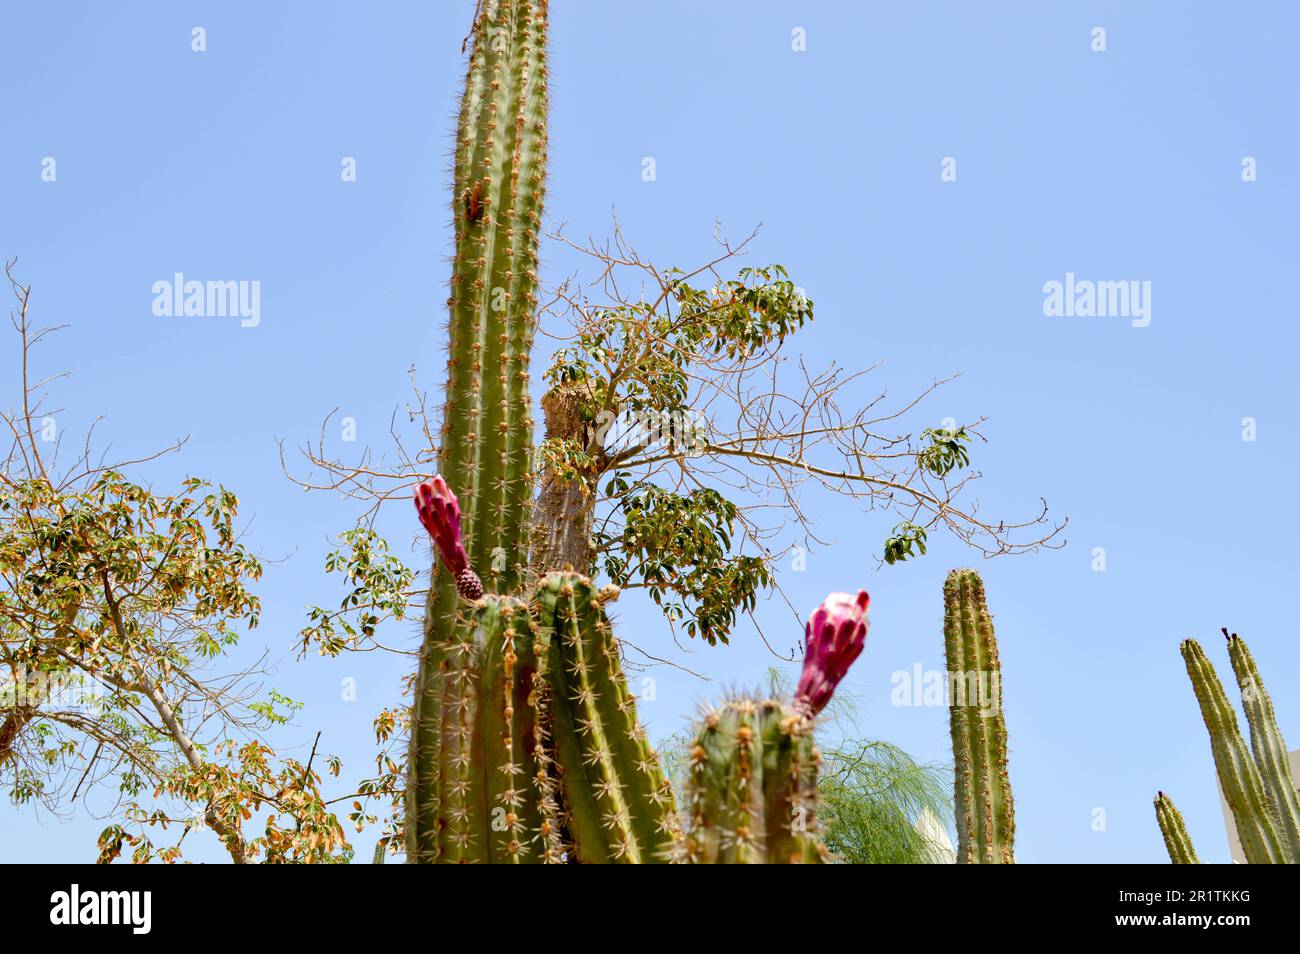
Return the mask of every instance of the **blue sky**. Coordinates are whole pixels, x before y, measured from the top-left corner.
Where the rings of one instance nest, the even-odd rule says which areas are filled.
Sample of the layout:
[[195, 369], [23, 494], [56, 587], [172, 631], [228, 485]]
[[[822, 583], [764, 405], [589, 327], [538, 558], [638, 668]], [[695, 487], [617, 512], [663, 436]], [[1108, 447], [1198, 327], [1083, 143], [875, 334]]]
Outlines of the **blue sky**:
[[[1222, 624], [1249, 639], [1293, 748], [1300, 745], [1299, 657], [1290, 614], [1299, 505], [1278, 486], [1298, 465], [1295, 369], [1300, 128], [1295, 121], [1299, 8], [1286, 2], [1233, 4], [1230, 13], [1176, 3], [601, 3], [560, 0], [552, 5], [549, 221], [579, 235], [608, 233], [612, 208], [639, 251], [655, 262], [693, 264], [710, 254], [715, 219], [737, 238], [762, 222], [751, 263], [783, 262], [816, 303], [817, 320], [791, 343], [811, 364], [882, 365], [872, 380], [900, 399], [951, 372], [964, 373], [917, 412], [915, 429], [987, 415], [978, 494], [985, 513], [1031, 514], [1040, 496], [1070, 521], [1064, 550], [984, 562], [954, 541], [934, 537], [927, 558], [877, 571], [876, 558], [891, 521], [818, 494], [807, 505], [835, 546], [810, 554], [807, 573], [779, 572], [795, 606], [811, 608], [828, 590], [870, 589], [874, 627], [848, 684], [863, 698], [862, 729], [926, 759], [950, 759], [946, 709], [890, 705], [894, 672], [942, 668], [940, 585], [949, 568], [974, 562], [985, 575], [1001, 649], [1022, 862], [1164, 861], [1150, 800], [1158, 788], [1174, 795], [1204, 860], [1228, 859], [1208, 744], [1177, 649], [1180, 638], [1200, 637], [1223, 674]], [[70, 324], [43, 359], [76, 374], [56, 392], [65, 432], [106, 415], [99, 434], [127, 457], [190, 434], [184, 454], [149, 471], [161, 486], [193, 472], [235, 488], [251, 521], [249, 543], [274, 561], [259, 589], [267, 612], [241, 652], [272, 651], [278, 688], [307, 703], [296, 727], [275, 738], [302, 758], [316, 730], [353, 779], [368, 773], [372, 715], [395, 698], [407, 661], [378, 654], [294, 662], [292, 643], [309, 604], [338, 598], [320, 563], [332, 537], [356, 516], [345, 502], [298, 490], [281, 475], [275, 439], [301, 444], [333, 407], [357, 419], [359, 442], [384, 447], [390, 411], [407, 397], [406, 368], [438, 392], [450, 241], [449, 146], [472, 2], [432, 3], [7, 3], [0, 87], [6, 130], [0, 150], [0, 255], [18, 258], [38, 322]], [[713, 677], [711, 684], [665, 669], [643, 714], [656, 736], [677, 730], [698, 700], [758, 679], [773, 659], [748, 629], [724, 649], [693, 645], [683, 658], [653, 610], [630, 598], [619, 604], [622, 635]], [[261, 282], [261, 324], [158, 318], [151, 312], [153, 282], [173, 276]], [[0, 860], [92, 861], [100, 821], [77, 809], [68, 820], [0, 807]], [[1044, 316], [1043, 284], [1078, 278], [1151, 282], [1151, 323]], [[427, 559], [404, 505], [383, 518], [383, 530], [417, 564]], [[779, 649], [801, 633], [776, 600], [759, 615]], [[546, 245], [545, 276], [559, 279], [573, 262]], [[342, 679], [357, 679], [358, 701], [341, 701]], [[357, 181], [340, 181], [345, 156], [356, 158]], [[191, 50], [193, 27], [206, 28], [207, 51]], [[1242, 158], [1255, 157], [1257, 181], [1242, 181]], [[941, 180], [943, 158], [956, 159], [957, 181]], [[1106, 29], [1106, 52], [1093, 52], [1092, 29]], [[45, 156], [56, 159], [56, 181], [41, 180]], [[1106, 572], [1093, 571], [1093, 548], [1106, 549]], [[1241, 439], [1245, 417], [1256, 419], [1257, 440]], [[17, 396], [16, 375], [4, 374], [5, 401]], [[641, 178], [645, 156], [655, 158], [656, 181]], [[389, 635], [412, 646], [413, 624]]]

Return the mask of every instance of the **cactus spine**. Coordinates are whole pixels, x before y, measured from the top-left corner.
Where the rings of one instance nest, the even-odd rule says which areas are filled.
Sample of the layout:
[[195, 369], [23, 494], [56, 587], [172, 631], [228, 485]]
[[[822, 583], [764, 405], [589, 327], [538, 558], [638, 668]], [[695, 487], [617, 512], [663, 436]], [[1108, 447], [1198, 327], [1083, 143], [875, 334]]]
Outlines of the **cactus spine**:
[[[537, 261], [546, 154], [546, 105], [545, 47], [547, 6], [545, 0], [481, 0], [473, 26], [468, 68], [456, 135], [453, 202], [455, 249], [450, 294], [448, 378], [439, 455], [439, 471], [465, 496], [464, 537], [468, 565], [484, 573], [487, 592], [509, 593], [523, 580], [531, 486], [531, 425], [528, 371], [537, 289]], [[443, 722], [440, 713], [445, 648], [454, 644], [461, 604], [457, 588], [467, 589], [457, 570], [440, 570], [435, 561], [426, 616], [424, 644], [415, 689], [407, 803], [407, 850], [410, 861], [431, 861], [442, 856], [439, 780]]]
[[549, 641], [547, 667], [549, 725], [565, 806], [565, 826], [578, 860], [584, 863], [649, 863], [670, 861], [679, 837], [675, 805], [670, 785], [637, 717], [634, 698], [628, 690], [613, 633], [603, 605], [610, 595], [599, 593], [587, 578], [571, 573], [551, 573], [538, 586], [535, 609], [539, 635]]
[[811, 719], [803, 712], [772, 698], [761, 702], [740, 698], [705, 713], [690, 752], [689, 804], [690, 826], [683, 853], [687, 862], [712, 864], [777, 863], [821, 863], [829, 854], [817, 833], [816, 814], [817, 773], [821, 758], [813, 739]]
[[997, 646], [981, 578], [974, 570], [954, 569], [945, 582], [945, 619], [944, 630], [950, 694], [950, 722], [955, 764], [955, 812], [958, 836], [957, 863], [1009, 864], [1014, 862], [1014, 806], [1007, 768], [1007, 733], [1002, 708], [1001, 671]]
[[1158, 821], [1172, 864], [1196, 864], [1200, 863], [1184, 824], [1183, 818], [1171, 799], [1162, 792], [1158, 792], [1154, 803]]
[[[1211, 742], [1211, 749], [1223, 795], [1232, 813], [1246, 860], [1252, 864], [1284, 863], [1300, 861], [1291, 851], [1278, 826], [1279, 805], [1270, 801], [1270, 790], [1284, 795], [1281, 788], [1290, 782], [1288, 770], [1284, 783], [1277, 765], [1267, 758], [1257, 764], [1241, 735], [1236, 715], [1211, 664], [1199, 643], [1188, 638], [1180, 648]], [[1229, 637], [1229, 649], [1240, 656], [1233, 661], [1244, 695], [1255, 696], [1247, 705], [1253, 737], [1258, 750], [1269, 754], [1272, 745], [1281, 743], [1268, 698], [1244, 643], [1234, 649], [1235, 637]], [[1270, 783], [1266, 790], [1261, 768], [1269, 773]], [[1280, 764], [1286, 766], [1285, 750]]]

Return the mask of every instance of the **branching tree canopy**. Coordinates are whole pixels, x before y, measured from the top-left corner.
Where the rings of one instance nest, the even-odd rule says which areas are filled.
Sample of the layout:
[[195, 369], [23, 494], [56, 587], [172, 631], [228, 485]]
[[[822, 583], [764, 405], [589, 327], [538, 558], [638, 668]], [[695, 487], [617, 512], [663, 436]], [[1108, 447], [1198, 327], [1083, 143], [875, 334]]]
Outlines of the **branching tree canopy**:
[[[55, 328], [35, 330], [29, 321], [30, 288], [19, 284], [6, 268], [18, 305], [11, 318], [21, 340], [21, 393], [18, 405], [0, 414], [10, 444], [0, 472], [0, 784], [16, 804], [39, 803], [59, 813], [95, 788], [109, 790], [111, 823], [100, 836], [100, 861], [111, 861], [130, 846], [133, 861], [178, 860], [187, 834], [199, 828], [213, 832], [234, 861], [329, 862], [351, 856], [338, 819], [321, 798], [317, 767], [277, 757], [262, 732], [287, 721], [297, 704], [261, 685], [262, 664], [224, 673], [217, 668], [243, 629], [257, 626], [261, 604], [248, 587], [262, 575], [261, 563], [240, 542], [236, 527], [238, 501], [230, 490], [190, 477], [173, 493], [161, 494], [126, 477], [126, 472], [160, 455], [110, 464], [92, 454], [90, 437], [71, 463], [60, 467], [54, 410], [46, 407], [46, 380], [32, 376], [32, 349]], [[256, 815], [265, 823], [261, 836], [249, 832], [246, 823]]]
[[[971, 455], [983, 418], [947, 427], [916, 426], [919, 405], [950, 377], [892, 405], [884, 389], [859, 406], [844, 407], [852, 390], [878, 367], [848, 370], [834, 364], [817, 372], [786, 352], [790, 338], [813, 321], [814, 304], [780, 265], [740, 265], [755, 235], [734, 246], [719, 236], [716, 256], [692, 269], [661, 268], [639, 257], [616, 223], [609, 242], [577, 244], [558, 231], [550, 237], [587, 267], [555, 288], [539, 315], [540, 330], [556, 341], [542, 402], [546, 433], [536, 448], [533, 534], [529, 563], [534, 573], [567, 566], [603, 575], [622, 588], [644, 589], [673, 625], [709, 643], [728, 642], [740, 618], [777, 586], [774, 567], [796, 540], [808, 547], [826, 543], [801, 501], [808, 486], [826, 489], [887, 518], [879, 558], [883, 566], [924, 555], [929, 534], [944, 530], [989, 558], [1058, 546], [1065, 523], [1050, 522], [1045, 501], [1027, 518], [1015, 521], [985, 517], [968, 491], [977, 478]], [[407, 651], [380, 642], [382, 624], [418, 613], [425, 581], [396, 557], [374, 528], [380, 508], [395, 500], [408, 507], [413, 485], [433, 475], [441, 429], [411, 368], [413, 400], [392, 417], [389, 449], [364, 448], [358, 460], [339, 460], [329, 446], [329, 415], [317, 440], [300, 448], [309, 468], [300, 473], [280, 445], [284, 473], [304, 489], [329, 491], [360, 504], [360, 516], [326, 564], [347, 582], [339, 606], [314, 608], [302, 633], [302, 649], [332, 655], [345, 651]], [[874, 815], [865, 820], [898, 827], [897, 807], [915, 794], [923, 808], [935, 799], [933, 771], [878, 743], [844, 758], [845, 771], [830, 774], [843, 785], [847, 832], [864, 819], [849, 817], [863, 802], [844, 793], [893, 778], [888, 820]], [[405, 750], [399, 744], [410, 710], [396, 705], [376, 719], [377, 775], [361, 785], [370, 798], [389, 803], [385, 842], [400, 843]], [[904, 855], [917, 845], [896, 843]]]
[[[661, 268], [641, 258], [614, 222], [613, 238], [602, 244], [572, 242], [559, 230], [551, 238], [591, 267], [585, 283], [574, 277], [558, 285], [540, 317], [541, 330], [557, 340], [542, 402], [547, 427], [536, 453], [537, 492], [530, 566], [537, 571], [567, 566], [603, 574], [621, 587], [646, 590], [672, 623], [710, 643], [728, 641], [737, 623], [775, 583], [773, 567], [794, 545], [826, 544], [802, 502], [803, 490], [819, 486], [887, 517], [878, 559], [886, 565], [924, 555], [929, 535], [944, 529], [988, 558], [1059, 546], [1063, 524], [1049, 521], [1046, 501], [1021, 521], [986, 517], [968, 490], [980, 474], [972, 468], [971, 447], [981, 439], [982, 418], [943, 428], [913, 424], [923, 400], [952, 378], [940, 379], [908, 399], [891, 405], [884, 389], [860, 406], [844, 406], [849, 396], [877, 366], [849, 371], [835, 363], [818, 371], [786, 353], [790, 337], [813, 321], [814, 304], [780, 265], [740, 266], [755, 235], [734, 246], [719, 236], [717, 256], [693, 269]], [[311, 472], [290, 476], [305, 487], [335, 491], [365, 502], [364, 527], [384, 501], [408, 497], [412, 484], [428, 477], [436, 455], [438, 429], [419, 388], [406, 413], [420, 428], [414, 443], [393, 426], [395, 453], [342, 462], [330, 454], [324, 437], [304, 450]]]

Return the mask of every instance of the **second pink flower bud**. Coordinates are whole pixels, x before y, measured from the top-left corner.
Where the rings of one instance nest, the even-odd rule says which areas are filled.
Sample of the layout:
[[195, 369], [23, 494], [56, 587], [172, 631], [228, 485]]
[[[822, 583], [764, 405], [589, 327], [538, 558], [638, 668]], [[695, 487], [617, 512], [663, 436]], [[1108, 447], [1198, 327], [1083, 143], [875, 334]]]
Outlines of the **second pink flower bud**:
[[864, 589], [854, 597], [844, 593], [833, 593], [813, 612], [806, 626], [804, 667], [795, 693], [795, 704], [812, 717], [820, 713], [829, 702], [837, 686], [863, 650], [869, 626], [867, 618], [869, 595]]

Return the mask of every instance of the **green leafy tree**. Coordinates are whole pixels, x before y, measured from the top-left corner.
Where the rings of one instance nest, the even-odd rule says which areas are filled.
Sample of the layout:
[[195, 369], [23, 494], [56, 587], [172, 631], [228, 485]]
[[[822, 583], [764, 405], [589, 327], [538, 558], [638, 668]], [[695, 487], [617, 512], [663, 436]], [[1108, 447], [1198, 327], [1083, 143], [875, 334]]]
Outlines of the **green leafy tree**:
[[[261, 607], [249, 586], [261, 577], [261, 562], [238, 540], [238, 498], [227, 489], [190, 477], [174, 493], [162, 494], [126, 476], [126, 469], [146, 464], [152, 457], [110, 466], [92, 457], [89, 443], [71, 464], [60, 467], [52, 415], [44, 409], [46, 382], [32, 379], [32, 349], [50, 330], [33, 330], [28, 316], [31, 291], [12, 277], [12, 262], [7, 270], [18, 305], [11, 317], [21, 339], [19, 405], [0, 414], [11, 442], [0, 475], [0, 785], [15, 804], [39, 803], [59, 813], [93, 786], [114, 791], [112, 821], [100, 838], [100, 861], [112, 861], [130, 847], [133, 862], [179, 860], [188, 833], [203, 828], [216, 836], [234, 861], [335, 861], [351, 856], [339, 822], [323, 800], [312, 764], [278, 758], [261, 733], [286, 723], [298, 705], [260, 685], [260, 665], [226, 673], [216, 669], [244, 631], [257, 625]], [[254, 819], [265, 826], [260, 836], [249, 830]]]
[[[835, 364], [817, 372], [786, 351], [790, 338], [814, 321], [814, 303], [781, 265], [739, 266], [754, 236], [734, 246], [721, 239], [716, 257], [692, 270], [659, 267], [641, 258], [616, 225], [608, 245], [578, 245], [557, 231], [551, 241], [593, 268], [596, 279], [585, 286], [572, 279], [556, 288], [540, 319], [558, 341], [546, 374], [545, 437], [535, 452], [537, 481], [530, 567], [535, 573], [566, 567], [602, 574], [625, 589], [645, 589], [671, 623], [711, 644], [728, 641], [738, 622], [776, 585], [775, 566], [796, 546], [807, 549], [827, 543], [802, 505], [802, 493], [813, 485], [859, 502], [868, 514], [893, 514], [894, 524], [875, 556], [885, 566], [925, 555], [930, 534], [943, 529], [987, 557], [1058, 546], [1063, 525], [1048, 521], [1046, 503], [1026, 520], [990, 519], [964, 500], [973, 479], [971, 450], [983, 421], [912, 427], [923, 401], [950, 379], [937, 380], [906, 401], [888, 405], [885, 390], [863, 399], [861, 389], [877, 366], [853, 372]], [[307, 488], [326, 489], [365, 502], [364, 526], [387, 500], [407, 497], [411, 485], [431, 475], [440, 430], [417, 387], [406, 416], [420, 428], [414, 438], [393, 427], [395, 454], [349, 462], [337, 459], [322, 441], [304, 449], [311, 471], [290, 476]]]

